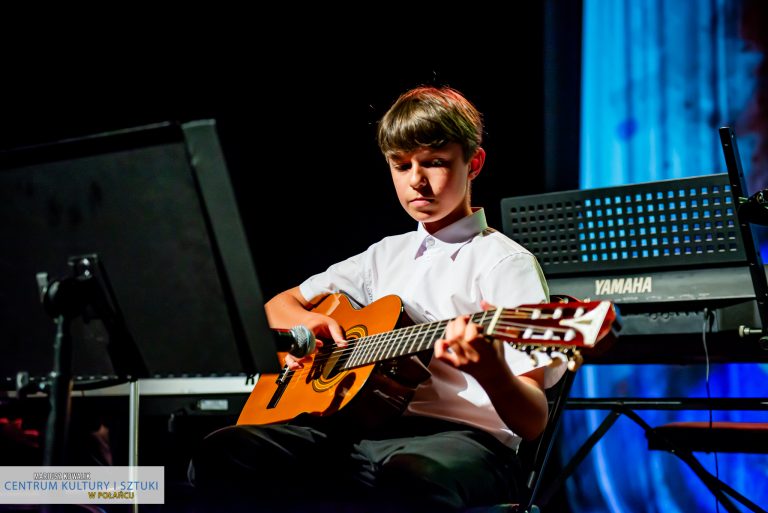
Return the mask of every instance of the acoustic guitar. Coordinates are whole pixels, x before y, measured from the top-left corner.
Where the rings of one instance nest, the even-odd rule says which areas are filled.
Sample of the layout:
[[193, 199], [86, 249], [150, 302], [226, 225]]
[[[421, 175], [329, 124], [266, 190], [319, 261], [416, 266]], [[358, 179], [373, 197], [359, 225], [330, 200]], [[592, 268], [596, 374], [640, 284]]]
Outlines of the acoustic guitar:
[[[363, 425], [374, 425], [386, 418], [403, 411], [418, 385], [430, 375], [422, 360], [415, 356], [430, 355], [435, 342], [443, 336], [448, 320], [419, 324], [396, 328], [404, 317], [401, 299], [393, 295], [384, 297], [360, 309], [354, 306], [343, 293], [326, 296], [313, 310], [333, 317], [344, 330], [348, 344], [342, 348], [328, 343], [314, 353], [302, 369], [291, 371], [286, 366], [280, 374], [261, 374], [240, 414], [237, 424], [269, 424], [290, 420], [301, 414], [327, 416], [341, 412], [352, 417]], [[554, 356], [553, 362], [561, 363], [564, 359], [573, 371], [582, 361], [580, 350], [593, 347], [609, 333], [617, 314], [611, 301], [527, 304], [512, 308], [496, 308], [470, 315], [470, 321], [482, 326], [485, 337], [502, 340], [535, 358], [542, 352]]]

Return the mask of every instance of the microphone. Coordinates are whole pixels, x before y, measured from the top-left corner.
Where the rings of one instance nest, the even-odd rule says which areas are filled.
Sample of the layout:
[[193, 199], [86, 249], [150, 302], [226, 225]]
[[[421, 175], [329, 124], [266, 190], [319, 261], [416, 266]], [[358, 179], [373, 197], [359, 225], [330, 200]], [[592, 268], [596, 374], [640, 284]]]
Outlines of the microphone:
[[316, 345], [316, 340], [312, 331], [304, 325], [297, 325], [289, 329], [272, 329], [274, 336], [273, 338], [278, 351], [286, 351], [296, 357], [300, 358], [314, 352]]

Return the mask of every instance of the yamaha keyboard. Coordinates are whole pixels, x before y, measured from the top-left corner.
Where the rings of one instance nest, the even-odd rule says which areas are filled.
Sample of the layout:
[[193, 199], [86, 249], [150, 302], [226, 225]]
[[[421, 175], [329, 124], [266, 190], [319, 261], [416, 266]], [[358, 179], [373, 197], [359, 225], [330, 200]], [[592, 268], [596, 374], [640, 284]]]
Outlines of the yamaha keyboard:
[[587, 355], [587, 361], [594, 363], [692, 363], [706, 361], [768, 361], [768, 351], [761, 348], [758, 333], [762, 324], [750, 263], [755, 243], [739, 223], [736, 205], [742, 189], [725, 173], [612, 187], [505, 198], [502, 202], [503, 232], [536, 254], [548, 281], [551, 293], [568, 295], [583, 299], [614, 301], [619, 311], [621, 328], [615, 342], [598, 354]]
[[705, 361], [703, 332], [705, 328], [710, 361], [728, 362], [747, 361], [768, 361], [768, 351], [761, 349], [757, 336], [752, 335], [761, 325], [748, 267], [728, 267], [587, 276], [558, 277], [548, 280], [551, 292], [593, 300], [610, 300], [615, 302], [620, 314], [621, 329], [615, 343], [603, 353], [595, 355], [587, 361], [594, 363], [696, 363]]

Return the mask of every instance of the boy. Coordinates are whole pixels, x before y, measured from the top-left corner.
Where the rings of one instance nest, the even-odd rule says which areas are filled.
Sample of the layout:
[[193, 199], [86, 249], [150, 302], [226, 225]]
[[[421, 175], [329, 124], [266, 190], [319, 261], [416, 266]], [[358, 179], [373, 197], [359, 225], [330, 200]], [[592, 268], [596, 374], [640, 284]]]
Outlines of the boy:
[[[252, 505], [272, 504], [281, 509], [295, 503], [296, 490], [305, 490], [305, 506], [317, 511], [320, 504], [365, 504], [353, 511], [459, 511], [473, 506], [515, 501], [521, 471], [516, 452], [520, 440], [536, 438], [545, 428], [548, 408], [544, 388], [558, 379], [556, 370], [545, 366], [534, 369], [528, 356], [499, 341], [490, 343], [466, 316], [490, 305], [509, 307], [548, 300], [548, 289], [534, 255], [486, 224], [483, 209], [470, 207], [470, 186], [483, 167], [486, 154], [481, 146], [483, 127], [480, 113], [464, 96], [452, 88], [419, 87], [402, 94], [380, 121], [377, 134], [379, 146], [387, 161], [399, 201], [408, 214], [419, 223], [415, 231], [387, 238], [272, 298], [265, 306], [271, 327], [280, 328], [304, 324], [326, 343], [346, 344], [342, 328], [333, 318], [311, 310], [318, 297], [341, 291], [363, 306], [391, 293], [402, 298], [406, 313], [416, 324], [450, 319], [443, 338], [436, 342], [429, 367], [431, 377], [419, 385], [404, 414], [375, 429], [352, 429], [333, 417], [300, 417], [281, 425], [228, 427], [209, 436], [194, 459], [194, 481], [211, 488], [235, 482], [253, 491]], [[302, 368], [307, 360], [288, 355], [285, 365], [294, 370]]]

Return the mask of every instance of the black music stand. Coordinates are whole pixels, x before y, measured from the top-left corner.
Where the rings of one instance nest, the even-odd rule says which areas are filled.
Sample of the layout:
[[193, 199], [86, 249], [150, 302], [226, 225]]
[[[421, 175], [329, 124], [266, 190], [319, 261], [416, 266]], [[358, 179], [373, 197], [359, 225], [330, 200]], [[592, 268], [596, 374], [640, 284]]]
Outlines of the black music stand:
[[760, 329], [744, 327], [740, 330], [740, 336], [747, 336], [754, 333], [760, 333], [760, 344], [763, 349], [768, 350], [768, 311], [765, 304], [768, 299], [768, 283], [758, 244], [753, 234], [751, 224], [768, 226], [768, 190], [760, 190], [751, 197], [746, 193], [747, 189], [741, 159], [735, 134], [732, 128], [726, 126], [719, 129], [719, 134], [726, 164], [732, 192], [737, 209], [737, 216], [754, 289], [761, 325]]
[[[280, 366], [263, 307], [263, 297], [214, 120], [203, 120], [186, 123], [163, 123], [0, 152], [0, 266], [0, 323], [4, 329], [3, 356], [0, 360], [0, 385], [12, 390], [22, 381], [23, 392], [47, 385], [53, 357], [51, 323], [40, 303], [39, 290], [32, 285], [38, 272], [80, 280], [88, 266], [68, 268], [69, 257], [93, 254], [109, 265], [110, 305], [120, 304], [119, 320], [105, 307], [107, 323], [83, 323], [82, 332], [72, 336], [72, 375], [74, 388], [94, 388], [129, 379], [136, 396], [128, 419], [138, 416], [138, 378], [239, 377], [248, 382], [257, 373], [278, 373]], [[77, 301], [54, 314], [61, 319], [56, 343], [68, 345], [67, 319], [79, 317], [81, 304]], [[104, 346], [105, 339], [132, 357], [111, 359]], [[137, 462], [137, 444], [129, 445], [129, 464]], [[117, 329], [106, 335], [111, 319], [111, 327], [129, 328], [131, 338]], [[66, 396], [67, 379], [54, 395]], [[57, 372], [65, 373], [66, 356]], [[50, 285], [41, 277], [41, 287]]]

